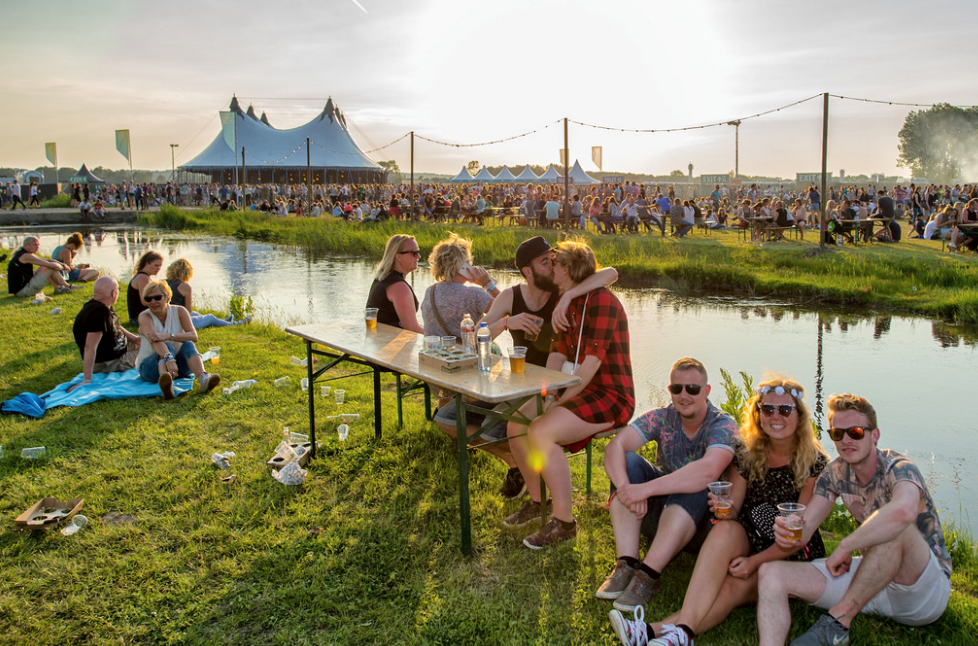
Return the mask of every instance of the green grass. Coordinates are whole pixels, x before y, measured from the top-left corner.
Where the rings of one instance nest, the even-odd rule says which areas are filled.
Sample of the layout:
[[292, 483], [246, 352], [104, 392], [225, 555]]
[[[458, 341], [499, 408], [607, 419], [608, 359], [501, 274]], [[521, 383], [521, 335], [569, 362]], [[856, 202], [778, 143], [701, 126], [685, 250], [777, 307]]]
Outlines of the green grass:
[[[699, 231], [681, 240], [654, 235], [604, 236], [580, 232], [594, 249], [599, 263], [618, 268], [622, 285], [635, 287], [656, 285], [687, 293], [732, 294], [789, 299], [811, 305], [863, 305], [921, 314], [959, 322], [978, 323], [978, 263], [973, 256], [951, 256], [941, 251], [940, 242], [906, 239], [897, 245], [867, 244], [819, 253], [817, 236], [810, 231], [804, 241], [792, 240], [776, 244], [754, 245], [742, 243], [736, 232], [729, 230], [705, 235]], [[540, 233], [538, 229], [396, 222], [356, 225], [332, 218], [279, 218], [254, 212], [187, 211], [164, 205], [158, 212], [145, 212], [139, 222], [176, 230], [197, 231], [302, 246], [315, 255], [342, 255], [379, 258], [389, 235], [400, 232], [415, 235], [425, 254], [451, 230], [473, 240], [475, 261], [488, 267], [511, 268], [516, 247], [527, 237]], [[560, 232], [542, 232], [552, 243], [560, 239]]]
[[[452, 442], [425, 420], [419, 398], [405, 402], [405, 429], [395, 429], [393, 382], [384, 379], [384, 438], [374, 442], [369, 377], [350, 377], [332, 383], [348, 389], [344, 410], [362, 414], [342, 447], [329, 426], [319, 426], [323, 449], [304, 486], [290, 489], [274, 481], [263, 466], [280, 438], [282, 425], [307, 433], [306, 403], [297, 383], [305, 370], [289, 364], [290, 355], [303, 356], [303, 344], [274, 327], [254, 324], [243, 328], [210, 328], [200, 332], [200, 346], [222, 346], [220, 372], [226, 380], [256, 378], [259, 385], [231, 396], [190, 394], [168, 403], [156, 398], [104, 402], [49, 411], [41, 420], [1, 415], [0, 512], [7, 520], [0, 528], [0, 644], [615, 644], [607, 619], [610, 604], [593, 599], [593, 592], [614, 565], [614, 540], [604, 502], [608, 483], [602, 469], [600, 445], [595, 453], [595, 495], [584, 496], [583, 459], [574, 460], [575, 510], [581, 526], [578, 540], [538, 553], [521, 547], [524, 532], [504, 530], [500, 520], [518, 506], [495, 495], [505, 473], [502, 463], [477, 452], [470, 466], [475, 554], [467, 559], [459, 551], [457, 471]], [[80, 372], [80, 359], [69, 335], [73, 315], [92, 294], [90, 286], [41, 307], [7, 296], [0, 297], [0, 323], [7, 336], [0, 348], [0, 397], [7, 399], [22, 391], [45, 392]], [[912, 630], [882, 619], [860, 618], [854, 630], [854, 643], [894, 646], [925, 644], [974, 644], [978, 625], [978, 574], [973, 542], [950, 527], [948, 536], [955, 561], [954, 591], [947, 614], [933, 626]], [[15, 532], [12, 519], [36, 500], [49, 494], [64, 499], [83, 496], [90, 524], [75, 535]], [[679, 608], [694, 560], [683, 555], [665, 571], [662, 593], [648, 610], [652, 620]], [[756, 644], [755, 611], [747, 607], [697, 641], [697, 646]], [[238, 479], [229, 487], [208, 457], [213, 451], [235, 450], [231, 471]], [[812, 623], [819, 613], [793, 604], [795, 635]], [[20, 448], [44, 444], [48, 456], [35, 462], [19, 459]], [[290, 374], [293, 387], [276, 390], [272, 380]], [[131, 515], [133, 523], [109, 523], [111, 513]], [[831, 527], [843, 531], [851, 519], [833, 517]], [[321, 418], [338, 407], [328, 402], [317, 409]], [[65, 310], [61, 315], [48, 314], [56, 304]]]
[[57, 208], [70, 208], [71, 198], [67, 193], [60, 193], [50, 198], [40, 201], [40, 208], [44, 209]]

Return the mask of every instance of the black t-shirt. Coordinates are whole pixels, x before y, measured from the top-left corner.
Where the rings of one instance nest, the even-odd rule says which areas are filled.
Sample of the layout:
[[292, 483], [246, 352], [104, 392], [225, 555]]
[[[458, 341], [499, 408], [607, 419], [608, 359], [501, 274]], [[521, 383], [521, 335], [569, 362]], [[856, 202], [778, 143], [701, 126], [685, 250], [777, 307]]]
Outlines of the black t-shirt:
[[79, 312], [74, 322], [73, 331], [75, 341], [83, 358], [86, 341], [88, 333], [103, 333], [96, 350], [95, 362], [99, 363], [116, 359], [125, 354], [127, 348], [126, 339], [121, 329], [118, 318], [113, 309], [96, 300], [92, 299], [87, 302]]
[[8, 273], [7, 277], [9, 294], [16, 294], [31, 282], [34, 272], [33, 264], [20, 262], [20, 257], [27, 253], [25, 249], [19, 248], [12, 256], [8, 264]]

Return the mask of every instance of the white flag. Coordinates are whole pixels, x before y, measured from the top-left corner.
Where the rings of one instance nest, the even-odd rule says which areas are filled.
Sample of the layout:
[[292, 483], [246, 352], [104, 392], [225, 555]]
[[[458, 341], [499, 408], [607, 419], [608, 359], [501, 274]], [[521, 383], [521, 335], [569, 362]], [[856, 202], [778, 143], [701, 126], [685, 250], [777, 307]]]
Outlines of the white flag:
[[131, 162], [130, 136], [129, 129], [124, 130], [115, 130], [116, 142], [116, 148], [125, 158]]
[[596, 146], [592, 148], [592, 160], [594, 164], [598, 167], [599, 172], [603, 170], [602, 165], [602, 146]]

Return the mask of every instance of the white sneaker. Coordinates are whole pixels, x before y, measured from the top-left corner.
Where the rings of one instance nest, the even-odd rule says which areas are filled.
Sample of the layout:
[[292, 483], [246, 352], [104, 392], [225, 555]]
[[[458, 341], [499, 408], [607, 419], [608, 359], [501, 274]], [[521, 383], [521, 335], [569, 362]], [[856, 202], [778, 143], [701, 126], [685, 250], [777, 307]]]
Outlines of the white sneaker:
[[623, 646], [647, 646], [648, 642], [647, 624], [644, 621], [644, 607], [640, 605], [635, 607], [633, 615], [635, 620], [627, 620], [619, 610], [615, 609], [609, 612], [609, 617], [614, 631]]
[[683, 630], [671, 624], [664, 624], [662, 628], [660, 635], [649, 642], [649, 646], [693, 646], [693, 642]]
[[220, 375], [205, 372], [200, 380], [200, 391], [202, 395], [209, 392], [215, 388], [220, 384], [221, 379]]

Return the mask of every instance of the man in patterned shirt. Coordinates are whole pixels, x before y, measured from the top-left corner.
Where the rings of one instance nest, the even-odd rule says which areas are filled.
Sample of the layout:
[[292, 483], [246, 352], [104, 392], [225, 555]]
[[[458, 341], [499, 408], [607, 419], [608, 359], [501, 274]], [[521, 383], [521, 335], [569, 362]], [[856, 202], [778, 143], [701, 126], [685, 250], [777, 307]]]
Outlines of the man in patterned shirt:
[[[673, 364], [668, 387], [672, 401], [670, 405], [646, 412], [611, 440], [605, 449], [604, 464], [612, 484], [612, 496], [609, 507], [618, 556], [615, 569], [596, 592], [596, 598], [615, 600], [614, 607], [620, 611], [630, 611], [649, 602], [660, 589], [660, 573], [682, 549], [697, 552], [711, 526], [707, 495], [708, 484], [719, 479], [733, 460], [738, 431], [736, 423], [731, 416], [715, 407], [708, 399], [710, 388], [705, 367], [696, 359], [684, 358]], [[649, 441], [656, 441], [656, 466], [651, 465], [636, 452]], [[653, 537], [644, 561], [638, 560], [641, 533]]]
[[[803, 515], [802, 544], [807, 541], [832, 510], [838, 497], [860, 526], [841, 541], [829, 558], [806, 563], [771, 562], [760, 567], [758, 617], [760, 644], [783, 645], [790, 629], [789, 597], [795, 597], [827, 610], [811, 629], [792, 642], [792, 646], [848, 645], [850, 624], [859, 612], [885, 615], [904, 625], [917, 626], [933, 623], [944, 613], [950, 594], [951, 562], [934, 504], [916, 464], [893, 450], [878, 449], [879, 432], [875, 410], [867, 400], [848, 393], [828, 398], [829, 433], [840, 455], [826, 467], [816, 484], [814, 494]], [[800, 542], [791, 540], [782, 517], [774, 525], [779, 546], [795, 549]], [[855, 550], [860, 550], [862, 557], [852, 557]]]

